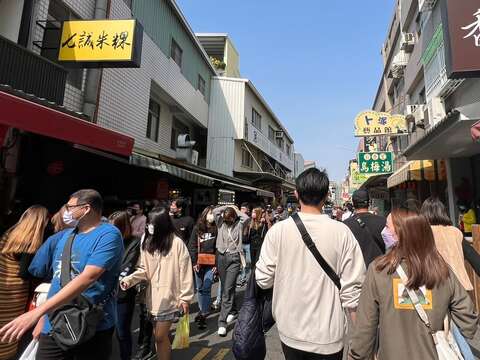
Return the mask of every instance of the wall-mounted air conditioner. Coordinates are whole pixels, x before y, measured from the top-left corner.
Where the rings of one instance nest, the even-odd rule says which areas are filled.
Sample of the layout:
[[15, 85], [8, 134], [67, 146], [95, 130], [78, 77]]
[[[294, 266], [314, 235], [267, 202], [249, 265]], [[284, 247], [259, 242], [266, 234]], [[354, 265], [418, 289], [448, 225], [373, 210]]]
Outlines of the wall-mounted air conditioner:
[[[185, 161], [189, 163], [192, 163], [193, 157], [193, 147], [196, 143], [196, 141], [194, 141], [190, 140], [190, 138], [189, 134], [180, 134], [177, 139], [176, 155], [176, 159]], [[197, 154], [197, 160], [198, 158], [198, 152]]]
[[432, 126], [434, 125], [443, 119], [446, 115], [445, 106], [442, 99], [439, 97], [434, 97], [428, 101], [428, 109], [429, 125]]
[[414, 33], [402, 33], [401, 36], [401, 50], [405, 50], [407, 52], [412, 52], [415, 44], [416, 42], [416, 38]]

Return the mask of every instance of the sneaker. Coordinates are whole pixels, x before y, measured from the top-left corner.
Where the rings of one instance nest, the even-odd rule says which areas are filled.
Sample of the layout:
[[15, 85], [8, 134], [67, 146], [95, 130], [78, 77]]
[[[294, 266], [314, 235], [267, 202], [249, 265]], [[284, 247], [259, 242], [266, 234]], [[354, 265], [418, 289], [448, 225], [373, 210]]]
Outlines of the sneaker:
[[197, 320], [197, 326], [199, 330], [205, 330], [207, 327], [206, 321], [206, 317], [202, 315], [199, 318], [198, 322]]
[[225, 337], [227, 335], [227, 331], [226, 327], [219, 327], [218, 330], [218, 335], [221, 337]]
[[227, 324], [229, 324], [236, 320], [238, 316], [235, 314], [229, 314], [227, 317]]

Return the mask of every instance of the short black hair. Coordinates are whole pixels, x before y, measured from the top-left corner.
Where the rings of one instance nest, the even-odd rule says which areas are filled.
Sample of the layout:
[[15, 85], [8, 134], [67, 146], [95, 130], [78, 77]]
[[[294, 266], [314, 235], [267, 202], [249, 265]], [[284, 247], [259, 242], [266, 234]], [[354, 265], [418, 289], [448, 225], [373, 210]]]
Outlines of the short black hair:
[[447, 213], [445, 205], [436, 197], [431, 197], [426, 199], [421, 208], [421, 214], [425, 216], [431, 225], [451, 226], [452, 222]]
[[137, 200], [130, 202], [130, 206], [139, 205], [140, 209], [144, 210], [142, 209], [144, 209], [144, 205], [143, 201]]
[[102, 213], [103, 209], [103, 199], [99, 192], [95, 190], [91, 189], [84, 189], [77, 191], [70, 196], [70, 198], [76, 198], [79, 204], [83, 203], [89, 205], [94, 211], [98, 213]]
[[241, 207], [240, 205], [241, 208], [244, 207], [248, 209], [250, 208], [250, 206], [248, 202], [245, 202], [241, 203]]
[[312, 168], [306, 170], [297, 177], [296, 182], [296, 188], [299, 199], [304, 205], [313, 206], [317, 206], [324, 202], [328, 195], [330, 182], [326, 171], [323, 171], [316, 168]]
[[177, 207], [177, 208], [181, 208], [183, 212], [184, 210], [185, 212], [187, 205], [188, 207], [188, 203], [186, 199], [182, 197], [180, 197], [172, 201], [173, 203], [174, 201]]

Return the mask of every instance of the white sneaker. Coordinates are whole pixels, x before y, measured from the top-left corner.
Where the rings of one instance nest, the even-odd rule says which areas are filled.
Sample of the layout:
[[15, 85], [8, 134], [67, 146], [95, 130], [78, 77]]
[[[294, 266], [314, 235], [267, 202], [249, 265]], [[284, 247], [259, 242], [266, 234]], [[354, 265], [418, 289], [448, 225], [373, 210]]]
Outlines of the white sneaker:
[[229, 314], [227, 317], [226, 322], [227, 320], [227, 324], [229, 324], [236, 320], [237, 319], [237, 315], [235, 314]]
[[227, 331], [226, 327], [219, 327], [218, 330], [218, 335], [222, 337], [225, 337], [227, 335]]

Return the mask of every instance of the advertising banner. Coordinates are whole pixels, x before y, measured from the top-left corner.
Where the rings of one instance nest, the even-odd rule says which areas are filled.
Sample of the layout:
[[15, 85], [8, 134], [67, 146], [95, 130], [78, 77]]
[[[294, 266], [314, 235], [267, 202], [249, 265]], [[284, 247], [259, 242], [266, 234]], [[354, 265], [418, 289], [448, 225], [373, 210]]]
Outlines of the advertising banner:
[[393, 172], [393, 152], [359, 152], [358, 155], [359, 173], [363, 174], [374, 175], [389, 174]]
[[384, 112], [368, 111], [362, 111], [355, 119], [355, 137], [369, 137], [383, 135], [395, 136], [402, 135], [408, 135], [407, 121], [404, 115], [393, 115]]

